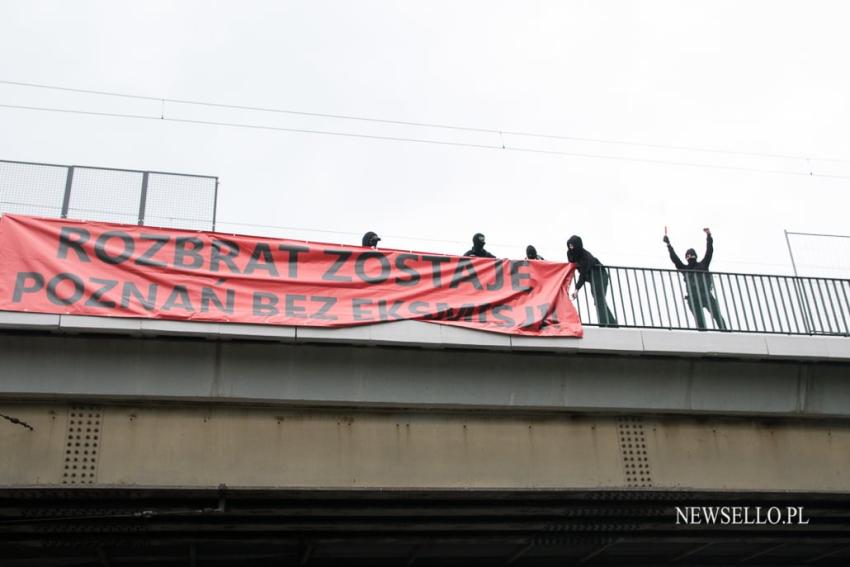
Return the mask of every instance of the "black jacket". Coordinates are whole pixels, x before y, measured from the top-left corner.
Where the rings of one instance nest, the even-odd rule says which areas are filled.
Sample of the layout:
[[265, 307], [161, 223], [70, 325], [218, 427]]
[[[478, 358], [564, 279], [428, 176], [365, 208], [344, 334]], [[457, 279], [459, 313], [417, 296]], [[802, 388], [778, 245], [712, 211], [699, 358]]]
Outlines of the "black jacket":
[[674, 250], [671, 244], [667, 244], [668, 251], [671, 259], [677, 269], [682, 270], [709, 271], [709, 266], [713, 256], [713, 238], [711, 235], [707, 235], [706, 242], [706, 251], [701, 261], [688, 264], [683, 263]]
[[467, 251], [463, 256], [481, 257], [488, 258], [497, 258], [495, 256], [482, 247], [478, 248], [474, 247]]
[[713, 256], [713, 237], [709, 234], [706, 238], [706, 250], [702, 260], [684, 264], [674, 250], [671, 244], [667, 244], [668, 251], [671, 259], [677, 269], [685, 272], [685, 281], [688, 286], [706, 287], [706, 290], [711, 288], [713, 284], [710, 277], [707, 273]]
[[568, 261], [576, 264], [580, 275], [575, 287], [577, 292], [584, 285], [590, 275], [592, 269], [596, 266], [602, 266], [601, 262], [587, 250], [583, 248], [583, 243], [581, 237], [573, 235], [569, 239], [566, 244], [573, 244], [574, 248], [568, 250]]

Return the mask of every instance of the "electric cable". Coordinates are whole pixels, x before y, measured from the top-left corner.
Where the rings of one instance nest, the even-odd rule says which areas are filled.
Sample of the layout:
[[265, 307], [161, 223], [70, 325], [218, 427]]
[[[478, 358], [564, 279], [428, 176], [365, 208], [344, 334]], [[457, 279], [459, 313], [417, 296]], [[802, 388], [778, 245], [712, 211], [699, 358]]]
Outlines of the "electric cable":
[[685, 151], [805, 161], [844, 163], [850, 164], [850, 159], [808, 156], [779, 153], [746, 151], [683, 145], [661, 144], [545, 133], [454, 125], [417, 121], [410, 121], [341, 114], [313, 112], [239, 104], [231, 104], [185, 99], [134, 94], [92, 89], [86, 89], [19, 81], [0, 80], [0, 84], [122, 98], [172, 103], [216, 108], [252, 111], [376, 123], [482, 133], [519, 136], [570, 141]]
[[147, 115], [91, 111], [63, 108], [0, 104], [0, 108], [61, 113], [127, 119], [131, 119], [226, 127], [308, 134], [334, 136], [385, 141], [429, 144], [468, 148], [507, 151], [569, 157], [623, 161], [627, 162], [702, 168], [730, 171], [838, 179], [850, 179], [850, 176], [786, 170], [779, 170], [690, 162], [575, 152], [571, 152], [486, 144], [478, 144], [419, 138], [375, 135], [326, 130], [280, 127], [275, 126], [155, 116]]

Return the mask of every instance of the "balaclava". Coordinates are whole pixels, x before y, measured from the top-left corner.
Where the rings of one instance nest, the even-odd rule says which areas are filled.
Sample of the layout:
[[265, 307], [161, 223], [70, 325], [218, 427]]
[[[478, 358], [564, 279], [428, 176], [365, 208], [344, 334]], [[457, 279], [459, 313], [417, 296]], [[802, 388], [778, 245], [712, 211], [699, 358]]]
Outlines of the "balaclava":
[[362, 246], [367, 247], [376, 247], [379, 241], [381, 240], [375, 232], [371, 231], [365, 233], [362, 239]]
[[472, 241], [474, 249], [481, 249], [486, 245], [485, 239], [485, 235], [481, 233], [476, 233], [473, 237]]

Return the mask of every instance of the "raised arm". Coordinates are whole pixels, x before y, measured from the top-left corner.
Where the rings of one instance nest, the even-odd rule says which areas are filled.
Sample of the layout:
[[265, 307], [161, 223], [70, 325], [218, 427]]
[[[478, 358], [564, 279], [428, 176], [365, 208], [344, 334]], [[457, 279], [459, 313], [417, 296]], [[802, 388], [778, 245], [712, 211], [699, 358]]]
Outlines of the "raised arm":
[[703, 263], [706, 270], [708, 270], [709, 265], [713, 256], [713, 238], [709, 228], [704, 228], [706, 235], [706, 251], [703, 258]]
[[674, 264], [677, 269], [683, 269], [686, 267], [685, 265], [678, 256], [670, 243], [669, 239], [665, 234], [663, 241], [667, 246], [668, 252], [671, 260]]

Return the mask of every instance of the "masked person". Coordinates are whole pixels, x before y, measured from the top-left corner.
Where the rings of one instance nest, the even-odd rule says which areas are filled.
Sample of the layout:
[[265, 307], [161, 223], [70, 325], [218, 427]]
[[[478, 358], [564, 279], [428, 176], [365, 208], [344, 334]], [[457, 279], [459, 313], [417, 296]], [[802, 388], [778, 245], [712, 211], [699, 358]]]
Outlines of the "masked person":
[[544, 260], [544, 258], [537, 253], [536, 248], [532, 245], [528, 245], [526, 249], [526, 260]]
[[713, 238], [709, 228], [703, 228], [706, 235], [706, 251], [702, 261], [697, 261], [696, 251], [692, 248], [688, 249], [685, 254], [686, 263], [682, 262], [674, 250], [667, 235], [663, 236], [663, 241], [667, 246], [670, 258], [678, 270], [683, 271], [687, 292], [686, 300], [699, 329], [706, 329], [705, 319], [703, 309], [708, 308], [717, 329], [726, 330], [726, 326], [719, 306], [713, 292], [713, 282], [708, 269], [713, 256]]
[[364, 234], [362, 238], [362, 247], [377, 248], [378, 243], [381, 239], [375, 232], [369, 231]]
[[472, 241], [473, 243], [473, 248], [467, 251], [464, 256], [482, 257], [489, 258], [496, 258], [494, 255], [487, 251], [484, 247], [486, 243], [484, 234], [476, 233], [473, 237]]
[[567, 240], [568, 252], [568, 260], [576, 265], [579, 272], [579, 278], [575, 285], [575, 290], [571, 298], [576, 299], [579, 291], [586, 282], [590, 281], [591, 291], [597, 312], [599, 326], [616, 326], [617, 322], [613, 314], [608, 307], [605, 298], [609, 282], [609, 275], [607, 270], [597, 258], [584, 248], [582, 240], [579, 236], [573, 235]]

